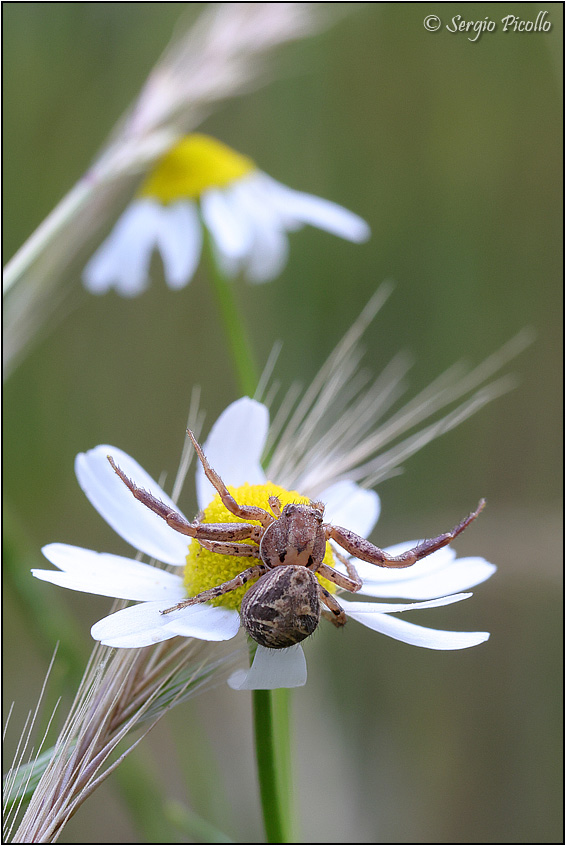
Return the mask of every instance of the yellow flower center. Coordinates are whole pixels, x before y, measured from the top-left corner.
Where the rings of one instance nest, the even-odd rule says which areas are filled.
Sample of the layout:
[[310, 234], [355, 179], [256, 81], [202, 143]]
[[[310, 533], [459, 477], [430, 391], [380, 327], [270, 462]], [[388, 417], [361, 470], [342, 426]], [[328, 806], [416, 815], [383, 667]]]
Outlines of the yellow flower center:
[[163, 156], [141, 187], [137, 196], [155, 198], [164, 204], [185, 198], [198, 199], [204, 190], [215, 187], [222, 187], [242, 177], [256, 168], [255, 163], [249, 158], [240, 154], [213, 138], [200, 134], [193, 134], [186, 137]]
[[[259, 563], [258, 559], [246, 556], [222, 555], [205, 549], [194, 539], [190, 544], [184, 574], [184, 582], [189, 596], [194, 596], [209, 588], [219, 585], [231, 579], [249, 567]], [[262, 485], [252, 485], [246, 484], [238, 487], [228, 486], [229, 491], [240, 504], [259, 506], [271, 513], [268, 502], [269, 496], [278, 496], [282, 507], [289, 503], [308, 504], [310, 500], [294, 491], [288, 491], [272, 483], [268, 482]], [[260, 525], [258, 521], [245, 521], [235, 516], [228, 511], [217, 494], [205, 510], [201, 522], [206, 523], [220, 523], [251, 522], [255, 525]], [[256, 580], [254, 580], [211, 601], [213, 605], [220, 605], [238, 610], [245, 592]], [[327, 543], [324, 563], [334, 567], [334, 557], [329, 543]], [[337, 585], [317, 575], [320, 582], [328, 591], [334, 593]], [[251, 541], [241, 541], [247, 545]]]

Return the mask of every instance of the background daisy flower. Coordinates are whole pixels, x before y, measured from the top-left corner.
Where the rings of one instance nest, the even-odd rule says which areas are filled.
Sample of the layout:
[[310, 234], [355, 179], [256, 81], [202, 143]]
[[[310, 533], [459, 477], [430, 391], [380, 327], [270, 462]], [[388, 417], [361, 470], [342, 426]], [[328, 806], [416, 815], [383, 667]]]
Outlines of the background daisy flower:
[[119, 219], [111, 233], [85, 267], [83, 277], [89, 292], [101, 294], [114, 287], [123, 296], [139, 295], [149, 285], [149, 266], [153, 250], [157, 248], [162, 258], [166, 283], [173, 289], [182, 288], [192, 279], [200, 259], [206, 230], [219, 266], [230, 276], [241, 271], [250, 282], [265, 282], [277, 276], [285, 265], [288, 253], [287, 233], [308, 224], [354, 242], [366, 241], [371, 233], [368, 225], [357, 215], [330, 201], [289, 188], [259, 170], [251, 159], [234, 151], [216, 139], [200, 134], [192, 134], [185, 137], [163, 156], [146, 179], [135, 198]]
[[[108, 646], [132, 648], [144, 646], [180, 635], [214, 641], [231, 639], [237, 634], [240, 624], [238, 611], [230, 606], [230, 594], [217, 605], [199, 604], [164, 615], [160, 613], [187, 597], [184, 576], [130, 559], [62, 544], [49, 544], [42, 552], [60, 571], [32, 570], [36, 577], [64, 587], [138, 602], [102, 619], [92, 627], [92, 636]], [[396, 603], [339, 600], [347, 614], [369, 628], [405, 642], [434, 649], [462, 649], [478, 644], [490, 637], [487, 632], [453, 632], [425, 628], [390, 616], [404, 611], [450, 605], [472, 595], [461, 592], [491, 577], [496, 567], [481, 558], [455, 559], [455, 552], [446, 547], [404, 571], [388, 571], [356, 560], [355, 564], [365, 584], [357, 596], [411, 599], [416, 601]], [[106, 456], [110, 454], [129, 477], [173, 508], [177, 508], [156, 482], [128, 455], [117, 448], [103, 445], [77, 457], [76, 472], [80, 485], [95, 508], [122, 537], [140, 551], [168, 565], [187, 568], [196, 565], [187, 549], [187, 538], [170, 528], [163, 520], [136, 500], [110, 467]], [[260, 461], [267, 438], [269, 425], [268, 410], [263, 404], [245, 397], [229, 406], [215, 423], [203, 449], [213, 467], [232, 489], [245, 485], [263, 486], [269, 496], [269, 485]], [[251, 670], [235, 672], [228, 683], [236, 689], [292, 687], [306, 683], [306, 663], [301, 645], [275, 650], [258, 646]], [[347, 526], [362, 536], [368, 536], [379, 516], [380, 502], [376, 492], [363, 489], [351, 481], [341, 479], [320, 494], [326, 506], [325, 520]], [[217, 564], [200, 590], [220, 583], [248, 566], [243, 558], [204, 552], [203, 558]], [[206, 511], [216, 494], [199, 464], [196, 475], [197, 500], [206, 522]], [[235, 573], [218, 575], [227, 558]], [[206, 569], [207, 560], [198, 564]]]

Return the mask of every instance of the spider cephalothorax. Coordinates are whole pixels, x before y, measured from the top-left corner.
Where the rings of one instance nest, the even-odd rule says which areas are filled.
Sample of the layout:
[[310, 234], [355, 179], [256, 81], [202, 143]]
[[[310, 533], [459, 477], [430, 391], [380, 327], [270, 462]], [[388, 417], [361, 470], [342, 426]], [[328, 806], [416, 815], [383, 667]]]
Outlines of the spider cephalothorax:
[[476, 518], [485, 505], [483, 498], [475, 510], [449, 532], [423, 542], [397, 556], [392, 556], [350, 530], [324, 522], [324, 505], [319, 502], [282, 505], [277, 495], [269, 497], [269, 511], [254, 505], [241, 505], [235, 500], [218, 474], [210, 466], [192, 432], [187, 430], [207, 477], [215, 488], [228, 511], [240, 519], [258, 523], [201, 523], [198, 519], [191, 523], [180, 514], [130, 480], [108, 455], [110, 464], [135, 497], [161, 517], [175, 530], [197, 540], [205, 548], [216, 553], [257, 559], [257, 563], [244, 570], [232, 579], [202, 592], [162, 612], [164, 614], [213, 599], [257, 579], [244, 595], [240, 610], [242, 625], [256, 642], [268, 648], [285, 648], [300, 642], [314, 632], [322, 615], [339, 628], [345, 624], [346, 616], [338, 601], [317, 579], [316, 573], [349, 592], [359, 591], [362, 583], [351, 561], [335, 550], [348, 575], [339, 572], [323, 562], [327, 540], [333, 541], [351, 555], [375, 565], [390, 568], [405, 568], [448, 544]]

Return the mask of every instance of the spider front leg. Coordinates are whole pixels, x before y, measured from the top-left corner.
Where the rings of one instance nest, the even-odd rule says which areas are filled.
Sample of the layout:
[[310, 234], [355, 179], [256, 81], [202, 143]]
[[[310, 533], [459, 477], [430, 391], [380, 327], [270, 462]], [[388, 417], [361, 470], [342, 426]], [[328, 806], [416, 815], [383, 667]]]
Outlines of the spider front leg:
[[266, 573], [268, 569], [266, 565], [262, 564], [258, 564], [246, 569], [232, 579], [222, 584], [204, 591], [175, 605], [160, 612], [163, 615], [197, 604], [203, 603], [218, 597], [243, 585], [252, 579], [258, 578]]
[[201, 524], [200, 522], [190, 523], [185, 517], [149, 492], [135, 484], [114, 461], [111, 456], [107, 456], [109, 463], [122, 481], [128, 488], [136, 499], [167, 522], [169, 526], [180, 533], [196, 539], [224, 540], [256, 539], [259, 527], [247, 523], [229, 524]]
[[341, 527], [331, 526], [327, 527], [327, 535], [351, 554], [360, 559], [379, 566], [391, 568], [403, 568], [411, 566], [419, 560], [429, 555], [447, 545], [470, 525], [472, 521], [476, 519], [485, 506], [485, 499], [479, 501], [478, 508], [458, 524], [449, 532], [425, 541], [397, 556], [391, 556], [365, 539], [351, 531]]
[[191, 440], [203, 467], [206, 476], [217, 491], [224, 505], [232, 514], [247, 520], [258, 520], [262, 525], [265, 528], [273, 523], [274, 519], [266, 510], [256, 506], [247, 506], [239, 505], [230, 493], [218, 473], [211, 467], [195, 437], [191, 430], [187, 428], [187, 433]]

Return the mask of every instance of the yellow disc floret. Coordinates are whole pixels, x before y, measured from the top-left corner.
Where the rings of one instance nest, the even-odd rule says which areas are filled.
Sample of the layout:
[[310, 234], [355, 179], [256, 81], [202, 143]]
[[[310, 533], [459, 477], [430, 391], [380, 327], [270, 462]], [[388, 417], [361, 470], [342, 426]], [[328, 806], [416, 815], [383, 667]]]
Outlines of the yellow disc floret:
[[[190, 544], [185, 566], [184, 581], [188, 596], [195, 596], [203, 591], [221, 584], [233, 578], [245, 569], [258, 563], [258, 559], [245, 556], [221, 555], [205, 549], [194, 539]], [[289, 503], [308, 504], [309, 499], [293, 491], [288, 491], [274, 484], [268, 482], [262, 485], [243, 485], [238, 487], [228, 486], [228, 489], [239, 504], [259, 506], [271, 513], [268, 502], [269, 496], [278, 496], [282, 507]], [[244, 521], [230, 513], [222, 503], [219, 495], [216, 495], [204, 511], [201, 519], [202, 523], [222, 523], [251, 522], [260, 526], [258, 521]], [[256, 580], [212, 600], [212, 604], [239, 610], [244, 593]], [[334, 567], [334, 559], [331, 547], [327, 542], [324, 563]], [[327, 590], [334, 593], [336, 589], [335, 584], [317, 575], [320, 582]], [[250, 540], [241, 542], [249, 544]]]
[[210, 188], [220, 188], [256, 169], [255, 163], [249, 158], [236, 152], [216, 139], [200, 134], [193, 134], [186, 137], [165, 154], [144, 182], [138, 196], [155, 198], [163, 203], [167, 203], [186, 198], [197, 200], [203, 191]]

